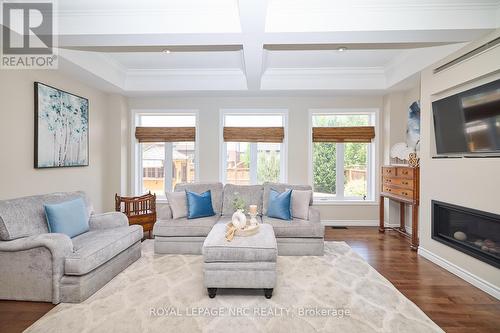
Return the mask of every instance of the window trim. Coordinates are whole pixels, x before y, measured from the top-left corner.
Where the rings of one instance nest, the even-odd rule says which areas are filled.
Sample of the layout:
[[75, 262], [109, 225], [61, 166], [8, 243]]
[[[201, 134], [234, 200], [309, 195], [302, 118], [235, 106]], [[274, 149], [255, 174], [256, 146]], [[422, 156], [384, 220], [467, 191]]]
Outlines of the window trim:
[[[313, 155], [313, 142], [312, 138], [313, 116], [318, 115], [345, 114], [366, 114], [374, 117], [375, 137], [368, 150], [368, 157], [369, 165], [367, 166], [368, 172], [367, 186], [368, 192], [367, 200], [363, 200], [356, 197], [344, 197], [342, 193], [339, 197], [336, 193], [335, 198], [324, 198], [322, 199], [314, 198], [314, 205], [372, 205], [378, 203], [378, 170], [380, 151], [380, 109], [376, 108], [316, 108], [314, 109], [309, 109], [308, 116], [309, 127], [308, 132], [309, 137], [308, 142], [308, 179], [314, 191], [313, 170], [313, 163], [312, 159]], [[342, 155], [341, 159], [344, 160], [344, 143], [337, 143], [337, 147], [336, 152], [338, 162], [340, 153]], [[342, 173], [340, 177], [344, 184], [343, 163], [341, 169]], [[337, 181], [340, 179], [337, 176]]]
[[[225, 115], [279, 115], [283, 117], [284, 137], [282, 144], [281, 142], [280, 155], [280, 182], [286, 183], [288, 178], [288, 109], [262, 108], [246, 108], [242, 109], [236, 108], [219, 109], [219, 138], [220, 144], [219, 155], [219, 181], [226, 185], [226, 162], [227, 152], [223, 134], [225, 122]], [[255, 178], [255, 184], [257, 184], [257, 176], [256, 171], [254, 172], [250, 171], [250, 181], [252, 185]], [[257, 155], [257, 143], [250, 143], [251, 154]]]
[[[195, 181], [199, 180], [199, 115], [199, 109], [132, 109], [131, 112], [130, 130], [131, 150], [131, 168], [130, 173], [131, 183], [131, 191], [132, 195], [140, 195], [142, 191], [143, 182], [141, 153], [140, 144], [135, 137], [135, 127], [139, 125], [140, 116], [147, 115], [152, 115], [156, 116], [161, 115], [195, 115], [195, 157], [194, 161], [195, 167]], [[165, 142], [165, 160], [167, 157], [167, 152], [170, 151], [170, 156], [172, 153], [172, 143]], [[172, 172], [172, 166], [167, 162], [164, 169], [165, 175], [166, 175]], [[161, 197], [157, 198], [157, 202], [166, 202], [166, 198]], [[167, 182], [165, 180], [165, 191], [166, 193]]]

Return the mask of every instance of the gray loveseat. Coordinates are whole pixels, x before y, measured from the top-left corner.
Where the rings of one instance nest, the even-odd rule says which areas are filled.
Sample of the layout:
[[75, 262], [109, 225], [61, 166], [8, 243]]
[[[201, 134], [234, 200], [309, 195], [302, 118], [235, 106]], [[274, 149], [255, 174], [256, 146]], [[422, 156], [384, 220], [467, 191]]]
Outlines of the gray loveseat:
[[308, 221], [294, 218], [291, 222], [267, 217], [267, 204], [270, 190], [274, 189], [280, 192], [289, 188], [299, 190], [312, 190], [309, 185], [296, 185], [269, 183], [262, 185], [236, 185], [228, 184], [224, 186], [220, 183], [195, 183], [193, 184], [180, 184], [176, 186], [175, 191], [182, 191], [187, 190], [200, 193], [211, 189], [213, 207], [216, 214], [215, 216], [188, 220], [187, 218], [173, 219], [171, 210], [168, 204], [158, 205], [158, 221], [153, 228], [155, 252], [167, 254], [201, 254], [203, 242], [208, 234], [216, 223], [228, 223], [234, 211], [232, 202], [237, 194], [249, 204], [257, 204], [261, 222], [272, 225], [277, 241], [279, 255], [323, 255], [324, 245], [324, 227], [320, 222], [320, 216], [318, 211], [312, 207], [312, 197], [310, 202]]
[[[56, 304], [60, 302], [81, 302], [97, 291], [115, 276], [141, 256], [140, 242], [143, 236], [142, 226], [129, 226], [127, 218], [124, 214], [116, 212], [101, 214], [94, 214], [91, 204], [83, 191], [82, 192], [57, 193], [0, 201], [0, 299], [15, 300], [46, 301]], [[43, 205], [57, 203], [82, 197], [86, 203], [90, 218], [90, 230], [73, 238], [57, 233], [49, 233]]]

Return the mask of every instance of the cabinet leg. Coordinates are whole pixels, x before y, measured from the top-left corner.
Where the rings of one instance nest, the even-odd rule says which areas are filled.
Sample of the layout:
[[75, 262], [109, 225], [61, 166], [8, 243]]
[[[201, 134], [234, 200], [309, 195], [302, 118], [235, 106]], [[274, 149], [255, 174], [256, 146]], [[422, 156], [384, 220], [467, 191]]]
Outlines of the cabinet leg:
[[418, 229], [418, 205], [412, 205], [412, 230], [411, 245], [411, 249], [417, 252], [419, 244]]
[[406, 230], [405, 225], [405, 203], [401, 202], [400, 203], [400, 229], [401, 231], [405, 231]]
[[384, 221], [384, 204], [385, 204], [383, 196], [380, 196], [379, 213], [379, 229], [378, 229], [380, 233], [384, 233], [385, 232]]

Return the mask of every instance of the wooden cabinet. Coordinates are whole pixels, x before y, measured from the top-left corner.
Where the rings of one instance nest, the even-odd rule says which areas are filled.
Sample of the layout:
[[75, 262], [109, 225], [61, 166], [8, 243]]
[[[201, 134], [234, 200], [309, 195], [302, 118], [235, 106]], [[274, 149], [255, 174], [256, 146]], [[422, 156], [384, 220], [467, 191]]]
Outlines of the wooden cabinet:
[[[411, 239], [411, 247], [414, 251], [418, 249], [418, 217], [419, 195], [419, 168], [403, 166], [382, 166], [381, 176], [380, 212], [379, 231], [384, 232], [388, 229], [396, 231]], [[400, 203], [400, 223], [399, 227], [385, 227], [384, 222], [384, 198], [396, 201]], [[406, 205], [410, 205], [412, 210], [412, 234], [410, 235], [406, 232], [405, 223], [405, 209]]]
[[123, 212], [128, 217], [129, 225], [137, 224], [143, 226], [143, 231], [149, 233], [149, 237], [151, 238], [151, 232], [156, 221], [157, 214], [156, 213], [156, 194], [152, 194], [149, 192], [148, 194], [136, 197], [122, 197], [115, 194], [115, 207], [116, 211]]

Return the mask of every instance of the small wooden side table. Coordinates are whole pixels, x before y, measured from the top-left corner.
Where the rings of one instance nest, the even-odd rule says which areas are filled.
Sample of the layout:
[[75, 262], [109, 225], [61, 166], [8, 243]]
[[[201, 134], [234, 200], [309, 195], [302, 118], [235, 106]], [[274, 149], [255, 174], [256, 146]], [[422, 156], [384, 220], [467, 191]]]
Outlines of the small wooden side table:
[[[419, 189], [419, 167], [395, 166], [382, 166], [382, 180], [381, 184], [382, 188], [380, 195], [380, 209], [379, 232], [383, 233], [387, 230], [393, 230], [403, 235], [411, 240], [411, 249], [416, 251], [419, 245], [418, 230]], [[386, 227], [384, 224], [384, 197], [400, 203], [400, 223], [399, 227]], [[406, 232], [405, 223], [405, 204], [410, 205], [412, 210], [412, 231], [411, 235]]]
[[122, 197], [115, 193], [115, 210], [124, 213], [128, 217], [129, 225], [137, 224], [143, 226], [144, 231], [149, 233], [149, 238], [151, 238], [151, 230], [152, 230], [157, 217], [156, 210], [156, 194], [149, 193], [143, 196], [131, 197]]

